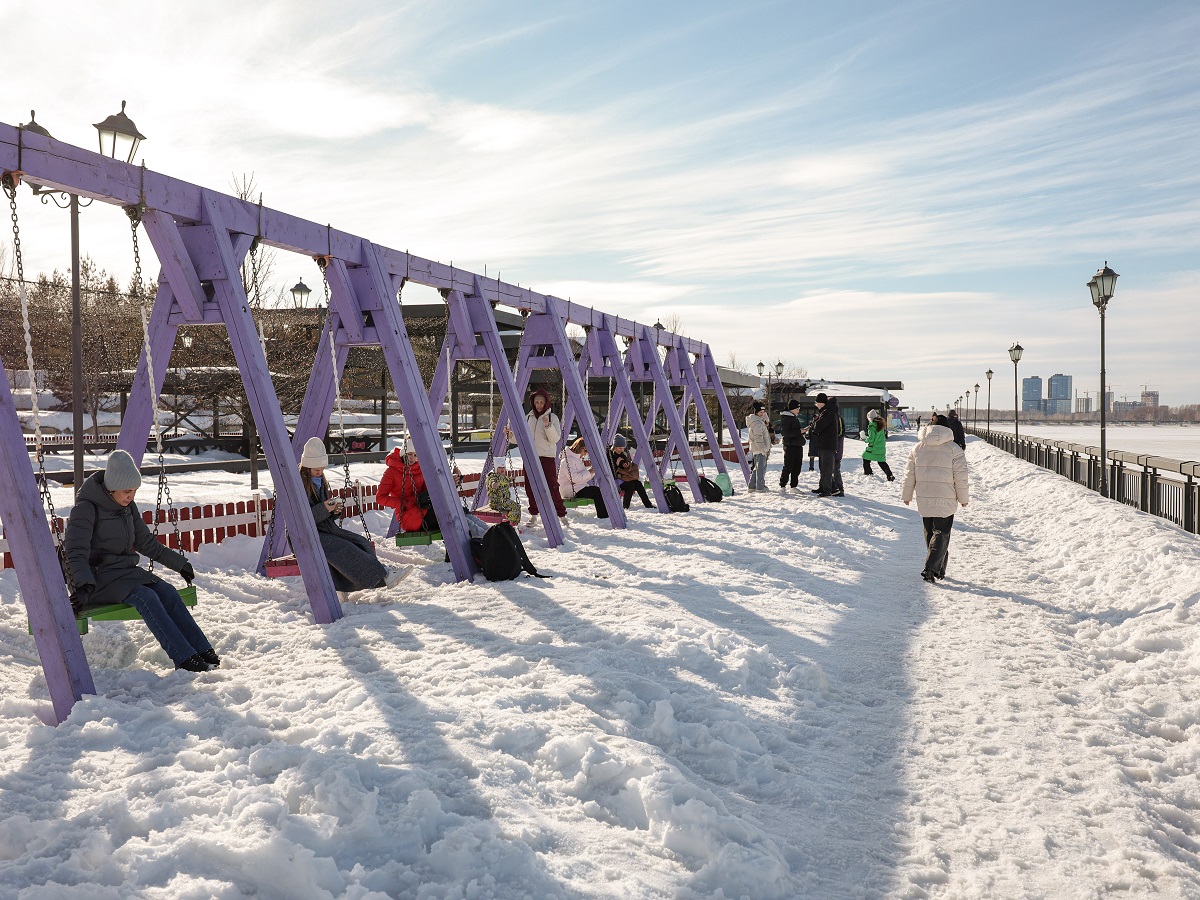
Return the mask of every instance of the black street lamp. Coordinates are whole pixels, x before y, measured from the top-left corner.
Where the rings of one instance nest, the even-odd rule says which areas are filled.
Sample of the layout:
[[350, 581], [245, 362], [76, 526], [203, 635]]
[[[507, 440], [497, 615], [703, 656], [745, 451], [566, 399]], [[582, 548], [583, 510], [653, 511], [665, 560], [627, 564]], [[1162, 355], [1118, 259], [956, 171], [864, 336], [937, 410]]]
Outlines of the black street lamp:
[[1018, 364], [1022, 356], [1024, 348], [1018, 343], [1015, 342], [1009, 350], [1009, 355], [1014, 365], [1014, 427], [1016, 440], [1019, 441], [1019, 404], [1017, 374]]
[[994, 372], [989, 368], [985, 374], [988, 382], [987, 417], [987, 430], [990, 434], [990, 407], [991, 403], [990, 399], [991, 391], [991, 383]]
[[301, 279], [290, 290], [294, 303], [297, 308], [305, 308], [307, 299], [312, 290], [308, 288]]
[[[84, 469], [83, 382], [82, 318], [80, 281], [79, 210], [91, 204], [91, 200], [80, 201], [78, 194], [52, 190], [31, 182], [30, 187], [44, 204], [49, 198], [57, 207], [70, 210], [72, 317], [71, 326], [72, 372], [73, 483], [76, 495], [82, 486]], [[95, 125], [99, 134], [100, 152], [104, 155], [131, 163], [141, 141], [145, 139], [124, 113], [126, 101], [122, 101], [122, 111]], [[35, 113], [31, 109], [31, 121], [21, 129], [53, 140], [49, 132], [35, 121]]]
[[977, 428], [978, 421], [978, 394], [981, 386], [977, 383], [974, 386], [974, 412], [972, 425]]
[[1101, 484], [1100, 491], [1103, 497], [1109, 497], [1108, 488], [1106, 442], [1105, 392], [1106, 387], [1105, 350], [1105, 322], [1107, 305], [1115, 293], [1115, 284], [1119, 274], [1108, 267], [1106, 260], [1104, 267], [1098, 271], [1087, 284], [1094, 304], [1099, 311], [1101, 328], [1100, 333], [1100, 416]]

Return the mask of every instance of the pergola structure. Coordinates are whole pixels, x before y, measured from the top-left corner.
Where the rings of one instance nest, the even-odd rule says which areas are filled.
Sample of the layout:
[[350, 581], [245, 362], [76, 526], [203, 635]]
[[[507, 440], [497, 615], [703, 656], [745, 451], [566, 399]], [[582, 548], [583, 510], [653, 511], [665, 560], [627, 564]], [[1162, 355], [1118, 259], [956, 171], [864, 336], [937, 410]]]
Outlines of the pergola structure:
[[[377, 244], [367, 239], [139, 167], [0, 122], [0, 173], [124, 208], [144, 227], [162, 265], [143, 349], [117, 445], [140, 462], [152, 424], [151, 371], [159, 394], [180, 325], [226, 327], [276, 491], [277, 540], [291, 540], [316, 623], [330, 623], [342, 614], [297, 469], [301, 449], [307, 438], [324, 435], [350, 346], [380, 347], [418, 455], [456, 578], [469, 580], [473, 573], [466, 522], [437, 427], [453, 364], [462, 359], [490, 359], [504, 406], [498, 426], [509, 420], [525, 461], [536, 460], [532, 437], [519, 410], [532, 369], [550, 366], [562, 371], [567, 397], [566, 416], [578, 422], [590, 448], [605, 447], [589, 408], [582, 372], [612, 376], [617, 384], [614, 405], [628, 413], [636, 410], [629, 384], [640, 380], [654, 383], [654, 407], [645, 424], [630, 416], [641, 454], [651, 454], [648, 433], [660, 408], [670, 427], [670, 449], [690, 447], [680, 414], [704, 390], [714, 390], [727, 418], [730, 412], [708, 344]], [[57, 562], [8, 385], [0, 391], [0, 518], [5, 526], [57, 717], [64, 718], [75, 700], [94, 689]], [[330, 285], [330, 308], [293, 439], [288, 435], [239, 269], [255, 242], [318, 259]], [[437, 288], [446, 300], [451, 324], [432, 386], [423, 383], [403, 320], [399, 295], [406, 281]], [[515, 375], [509, 369], [491, 306], [510, 306], [529, 316]], [[575, 360], [565, 333], [568, 322], [582, 326], [589, 335], [587, 363]], [[538, 466], [526, 464], [527, 486], [542, 507], [550, 506], [549, 487]], [[613, 482], [599, 478], [617, 527], [624, 524]], [[720, 471], [725, 467], [703, 403], [696, 403]], [[690, 452], [680, 454], [696, 500], [701, 502]], [[650, 457], [643, 457], [662, 508], [661, 475]], [[556, 517], [545, 517], [551, 546], [563, 540]], [[739, 441], [733, 441], [745, 477], [750, 473]], [[672, 385], [684, 388], [682, 408], [673, 401]], [[624, 353], [617, 346], [618, 337], [630, 342]]]

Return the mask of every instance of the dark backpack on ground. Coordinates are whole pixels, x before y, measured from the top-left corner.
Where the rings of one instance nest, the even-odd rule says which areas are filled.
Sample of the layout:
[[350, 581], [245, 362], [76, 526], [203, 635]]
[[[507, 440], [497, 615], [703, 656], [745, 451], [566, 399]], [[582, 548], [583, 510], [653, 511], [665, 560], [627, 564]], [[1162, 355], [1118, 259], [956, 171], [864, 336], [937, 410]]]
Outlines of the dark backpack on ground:
[[481, 538], [471, 538], [470, 543], [474, 563], [489, 581], [509, 580], [515, 578], [523, 571], [540, 578], [549, 577], [538, 572], [526, 554], [518, 534], [509, 522], [501, 522], [490, 527]]
[[724, 494], [721, 488], [713, 481], [704, 476], [700, 476], [698, 483], [699, 489], [705, 501], [710, 503], [719, 502], [723, 499]]
[[663, 491], [669, 512], [690, 512], [690, 506], [686, 503], [680, 490], [676, 484], [672, 483], [664, 484]]

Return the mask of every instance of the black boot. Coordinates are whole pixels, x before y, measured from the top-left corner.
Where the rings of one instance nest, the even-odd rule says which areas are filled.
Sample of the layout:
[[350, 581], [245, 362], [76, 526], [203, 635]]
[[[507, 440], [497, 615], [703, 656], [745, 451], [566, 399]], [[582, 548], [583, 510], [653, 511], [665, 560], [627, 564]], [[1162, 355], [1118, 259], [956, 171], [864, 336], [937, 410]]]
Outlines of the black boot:
[[210, 648], [199, 655], [202, 660], [207, 663], [213, 668], [220, 668], [220, 659], [215, 650]]
[[209, 663], [202, 658], [201, 654], [194, 654], [176, 666], [176, 670], [182, 669], [193, 672], [204, 672], [209, 671], [210, 667]]

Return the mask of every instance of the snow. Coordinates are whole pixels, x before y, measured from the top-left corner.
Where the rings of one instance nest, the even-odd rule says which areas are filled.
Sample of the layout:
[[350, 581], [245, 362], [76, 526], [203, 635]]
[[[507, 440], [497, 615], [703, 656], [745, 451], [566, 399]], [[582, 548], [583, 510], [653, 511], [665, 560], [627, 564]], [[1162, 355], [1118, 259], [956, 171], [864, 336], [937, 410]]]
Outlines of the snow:
[[[1165, 457], [1183, 461], [1200, 460], [1200, 425], [1148, 425], [1120, 424], [1106, 426], [1106, 441], [1108, 449]], [[1021, 432], [1030, 436], [1070, 442], [1087, 446], [1099, 447], [1100, 433], [1099, 425], [1021, 425]]]
[[[627, 531], [610, 531], [583, 509], [573, 510], [564, 548], [550, 551], [539, 532], [524, 535], [534, 563], [554, 578], [455, 584], [439, 547], [380, 551], [389, 560], [424, 564], [393, 590], [370, 592], [333, 626], [314, 626], [298, 579], [268, 580], [251, 574], [259, 545], [245, 537], [194, 554], [202, 600], [196, 614], [225, 661], [215, 673], [177, 673], [140, 623], [97, 623], [83, 639], [98, 687], [56, 728], [12, 571], [0, 577], [0, 897], [711, 898], [1200, 895], [1200, 699], [1200, 540], [971, 439], [971, 506], [957, 516], [946, 582], [921, 582], [920, 519], [898, 501], [898, 484], [860, 475], [858, 441], [847, 441], [846, 498], [815, 499], [808, 471], [797, 494], [738, 495], [679, 516], [634, 508]], [[249, 477], [204, 473], [176, 478], [174, 494], [223, 500]], [[898, 474], [915, 439], [901, 434], [888, 447]]]

